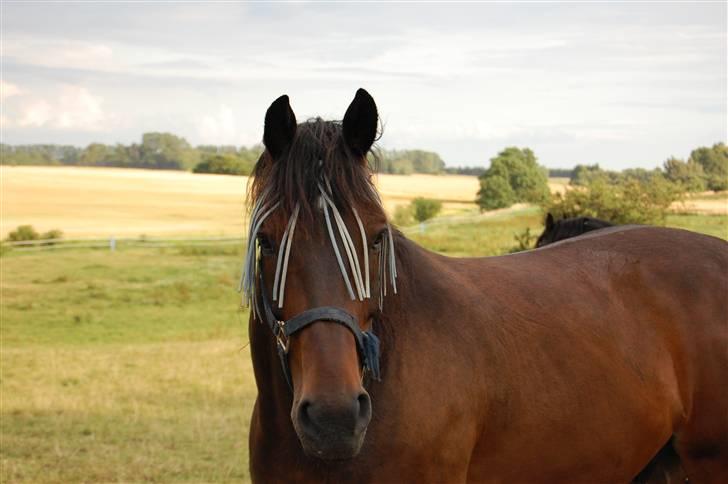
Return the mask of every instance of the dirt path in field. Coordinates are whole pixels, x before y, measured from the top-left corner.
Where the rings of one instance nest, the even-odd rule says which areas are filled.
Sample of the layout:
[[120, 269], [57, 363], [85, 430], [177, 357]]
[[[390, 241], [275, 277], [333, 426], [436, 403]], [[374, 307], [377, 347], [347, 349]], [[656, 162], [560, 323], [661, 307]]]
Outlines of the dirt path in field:
[[687, 197], [684, 201], [673, 203], [671, 207], [672, 211], [716, 215], [728, 215], [728, 191], [716, 193], [712, 192], [704, 192]]

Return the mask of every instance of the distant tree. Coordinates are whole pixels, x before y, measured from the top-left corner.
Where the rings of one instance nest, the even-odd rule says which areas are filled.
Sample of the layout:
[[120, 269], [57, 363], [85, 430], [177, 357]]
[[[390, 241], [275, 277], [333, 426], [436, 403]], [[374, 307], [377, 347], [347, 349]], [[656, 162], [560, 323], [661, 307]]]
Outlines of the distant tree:
[[664, 162], [663, 166], [666, 178], [672, 182], [681, 185], [686, 192], [699, 192], [706, 190], [706, 177], [702, 165], [694, 161], [690, 160], [686, 162], [676, 158], [672, 157]]
[[440, 201], [421, 197], [414, 198], [411, 203], [413, 216], [415, 220], [421, 223], [436, 216], [440, 211], [442, 207], [442, 203]]
[[573, 174], [574, 169], [555, 168], [551, 168], [549, 169], [548, 170], [548, 176], [551, 177], [567, 178], [571, 178]]
[[[547, 170], [539, 165], [533, 152], [528, 148], [520, 149], [516, 147], [508, 147], [491, 160], [491, 165], [480, 178], [481, 189], [478, 193], [477, 201], [481, 209], [499, 208], [508, 206], [515, 202], [543, 203], [548, 200], [549, 194]], [[506, 184], [510, 187], [510, 191], [505, 188]]]
[[455, 167], [449, 167], [445, 168], [445, 172], [449, 174], [455, 174], [475, 176], [480, 176], [484, 174], [486, 170], [484, 167], [460, 166]]
[[198, 173], [211, 173], [237, 175], [250, 175], [254, 166], [254, 162], [240, 158], [235, 154], [204, 154], [201, 162], [194, 167], [193, 172]]
[[606, 172], [602, 170], [598, 164], [588, 165], [579, 164], [572, 170], [572, 174], [570, 178], [570, 183], [573, 185], [585, 185], [596, 178], [607, 177]]
[[712, 147], [701, 147], [692, 151], [690, 155], [689, 162], [693, 162], [701, 165], [706, 176], [708, 189], [716, 191], [728, 190], [728, 148], [723, 142], [714, 144]]
[[143, 134], [141, 148], [141, 160], [144, 167], [167, 169], [189, 169], [195, 166], [199, 161], [199, 152], [193, 149], [185, 139], [169, 133], [163, 133], [153, 132]]
[[382, 173], [402, 174], [421, 173], [436, 174], [444, 172], [445, 168], [444, 162], [437, 153], [423, 150], [379, 150], [380, 165], [379, 168]]
[[85, 166], [102, 166], [107, 163], [112, 150], [111, 148], [106, 145], [98, 143], [92, 143], [85, 148], [80, 155], [78, 163]]

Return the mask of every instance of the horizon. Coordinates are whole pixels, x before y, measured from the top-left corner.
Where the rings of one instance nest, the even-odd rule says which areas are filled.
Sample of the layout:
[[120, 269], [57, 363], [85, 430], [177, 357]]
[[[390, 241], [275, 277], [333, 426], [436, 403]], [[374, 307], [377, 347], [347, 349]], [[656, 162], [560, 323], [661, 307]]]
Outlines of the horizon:
[[685, 159], [693, 149], [727, 140], [726, 73], [726, 3], [548, 4], [464, 4], [391, 5], [310, 3], [304, 4], [147, 5], [27, 4], [2, 2], [2, 111], [0, 119], [3, 144], [63, 144], [84, 147], [93, 142], [137, 144], [144, 132], [170, 132], [194, 145], [250, 146], [261, 142], [264, 111], [276, 97], [287, 92], [299, 121], [318, 114], [326, 119], [340, 119], [358, 87], [365, 87], [377, 101], [384, 130], [379, 145], [385, 149], [418, 149], [437, 152], [449, 167], [483, 167], [506, 146], [530, 147], [544, 166], [554, 169], [597, 163], [605, 169], [655, 168], [672, 156]]

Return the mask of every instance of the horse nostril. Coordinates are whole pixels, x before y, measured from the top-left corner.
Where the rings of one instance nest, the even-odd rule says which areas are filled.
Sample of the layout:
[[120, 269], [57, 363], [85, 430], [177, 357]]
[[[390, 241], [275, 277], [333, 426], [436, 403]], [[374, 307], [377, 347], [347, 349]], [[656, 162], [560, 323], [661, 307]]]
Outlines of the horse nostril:
[[308, 400], [302, 400], [299, 404], [298, 409], [298, 413], [297, 417], [298, 423], [301, 427], [309, 431], [315, 430], [315, 425], [312, 421], [309, 412], [312, 403]]
[[358, 407], [357, 426], [356, 424], [358, 430], [362, 430], [366, 428], [371, 418], [371, 401], [369, 396], [367, 392], [363, 392], [358, 395], [357, 401]]

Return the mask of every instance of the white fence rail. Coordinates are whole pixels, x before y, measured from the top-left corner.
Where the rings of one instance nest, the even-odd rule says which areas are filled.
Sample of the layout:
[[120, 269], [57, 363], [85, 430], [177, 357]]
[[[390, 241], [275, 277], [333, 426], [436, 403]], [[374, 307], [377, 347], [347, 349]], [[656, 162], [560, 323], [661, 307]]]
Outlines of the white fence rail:
[[3, 242], [3, 246], [11, 248], [15, 251], [34, 251], [85, 248], [107, 249], [113, 251], [121, 247], [145, 247], [152, 248], [209, 245], [225, 245], [244, 244], [246, 239], [242, 237], [220, 236], [216, 237], [196, 237], [192, 238], [174, 237], [165, 238], [157, 237], [141, 237], [137, 238], [121, 237], [96, 238], [50, 239], [44, 239], [25, 241], [9, 241]]
[[[90, 238], [50, 239], [10, 242], [6, 241], [1, 244], [18, 251], [51, 250], [79, 248], [90, 248], [116, 250], [119, 246], [156, 248], [169, 247], [212, 245], [229, 245], [242, 244], [246, 243], [246, 238], [229, 236], [205, 237], [140, 237], [134, 238], [113, 236], [106, 238]], [[406, 234], [417, 233], [426, 233], [428, 226], [451, 225], [471, 223], [518, 210], [523, 209], [525, 205], [519, 204], [507, 209], [494, 210], [488, 212], [453, 216], [439, 217], [420, 224], [399, 228]]]

